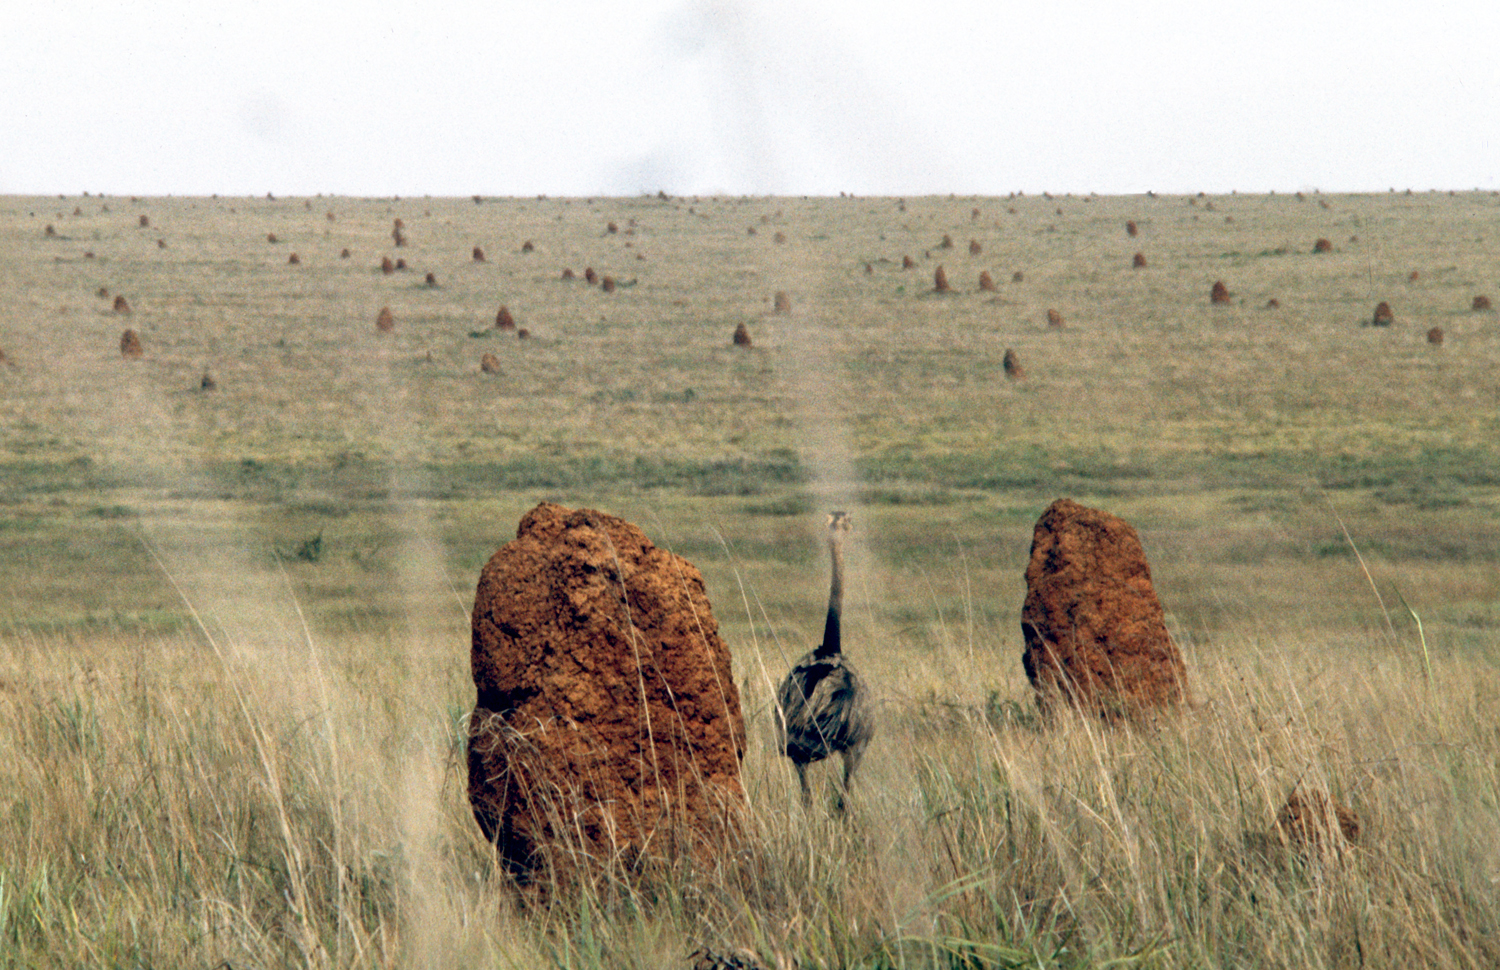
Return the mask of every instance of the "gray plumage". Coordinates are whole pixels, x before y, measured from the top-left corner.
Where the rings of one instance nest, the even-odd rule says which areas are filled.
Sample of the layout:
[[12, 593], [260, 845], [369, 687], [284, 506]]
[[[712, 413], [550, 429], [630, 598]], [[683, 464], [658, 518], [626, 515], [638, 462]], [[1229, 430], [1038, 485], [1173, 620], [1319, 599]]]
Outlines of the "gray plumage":
[[842, 813], [848, 789], [865, 749], [874, 734], [874, 721], [867, 690], [854, 667], [842, 654], [841, 620], [843, 579], [842, 543], [852, 524], [849, 515], [837, 511], [829, 516], [829, 543], [832, 565], [829, 603], [822, 645], [802, 657], [793, 667], [778, 689], [778, 744], [796, 768], [804, 804], [812, 802], [806, 772], [807, 766], [839, 753], [843, 763], [843, 776], [836, 808]]

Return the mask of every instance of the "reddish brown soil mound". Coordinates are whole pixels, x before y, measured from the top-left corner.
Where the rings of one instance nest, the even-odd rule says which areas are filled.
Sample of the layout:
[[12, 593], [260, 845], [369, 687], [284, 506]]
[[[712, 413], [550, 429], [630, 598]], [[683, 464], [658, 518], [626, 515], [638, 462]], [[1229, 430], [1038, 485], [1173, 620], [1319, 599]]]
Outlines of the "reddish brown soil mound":
[[429, 287], [434, 287], [438, 286], [436, 277], [434, 272], [429, 271], [425, 274], [424, 281], [425, 285]]
[[1484, 295], [1477, 295], [1472, 299], [1471, 309], [1474, 311], [1488, 311], [1492, 309], [1492, 304], [1490, 298]]
[[481, 263], [486, 262], [486, 256], [482, 247], [476, 245], [472, 249], [472, 260], [477, 263]]
[[1394, 320], [1393, 312], [1390, 304], [1386, 301], [1381, 301], [1376, 307], [1373, 313], [1371, 321], [1371, 325], [1376, 326], [1389, 326], [1393, 324]]
[[122, 293], [115, 296], [113, 303], [113, 311], [120, 314], [131, 314], [132, 310], [127, 300]]
[[517, 338], [520, 340], [525, 340], [530, 339], [531, 334], [528, 328], [519, 328], [516, 332]]
[[500, 306], [495, 319], [495, 328], [501, 330], [516, 330], [516, 321], [506, 305]]
[[1427, 343], [1434, 345], [1443, 345], [1445, 334], [1442, 327], [1435, 326], [1430, 328], [1427, 334]]
[[1024, 667], [1044, 713], [1061, 699], [1081, 710], [1110, 719], [1132, 716], [1148, 709], [1181, 704], [1186, 698], [1187, 682], [1183, 658], [1167, 632], [1141, 543], [1134, 529], [1121, 518], [1061, 498], [1046, 510], [1035, 526], [1026, 580], [1028, 591], [1023, 608]]
[[349, 259], [352, 254], [348, 247], [341, 249], [340, 256], [341, 259]]
[[607, 223], [606, 231], [610, 234], [614, 234], [618, 232], [618, 227], [616, 223], [612, 221]]
[[1318, 238], [1315, 242], [1313, 252], [1319, 254], [1332, 252], [1332, 244], [1330, 240], [1326, 238]]
[[140, 228], [148, 228], [150, 225], [150, 221], [147, 215], [141, 214], [138, 221]]
[[600, 283], [601, 290], [606, 293], [615, 293], [617, 286], [616, 280], [611, 276], [606, 275], [601, 278]]
[[996, 286], [992, 277], [988, 271], [981, 271], [979, 278], [979, 290], [987, 292], [991, 292], [996, 290]]
[[788, 293], [784, 291], [777, 291], [774, 295], [773, 308], [775, 313], [790, 313], [792, 309], [791, 301]]
[[1024, 272], [1017, 270], [1012, 274], [1012, 282], [1016, 283], [1020, 283], [1024, 281]]
[[970, 255], [978, 255], [982, 253], [982, 245], [975, 239], [971, 239], [969, 245], [969, 251]]
[[952, 249], [954, 245], [951, 235], [944, 234], [938, 248], [945, 249]]
[[732, 340], [733, 346], [750, 347], [753, 345], [747, 326], [742, 322], [737, 325], [733, 335]]
[[1210, 296], [1212, 304], [1225, 304], [1230, 303], [1232, 295], [1225, 284], [1221, 280], [1215, 282], [1212, 287]]
[[521, 248], [521, 253], [526, 254], [534, 252], [534, 245], [532, 241], [526, 239]]
[[395, 273], [395, 266], [392, 260], [388, 257], [382, 257], [381, 264], [381, 270], [383, 274], [389, 275]]
[[399, 271], [405, 271], [408, 267], [405, 259], [398, 257], [395, 262], [395, 269]]
[[200, 390], [207, 391], [216, 390], [218, 385], [210, 371], [205, 370], [200, 379]]
[[276, 244], [278, 241], [277, 236], [273, 233], [268, 233], [267, 238], [267, 242], [270, 244]]
[[584, 274], [584, 279], [588, 284], [593, 285], [597, 283], [599, 278], [597, 274], [592, 267], [586, 267]]
[[1138, 228], [1136, 223], [1132, 220], [1128, 220], [1126, 224], [1126, 229], [1128, 236], [1133, 238], [1138, 235]]
[[1300, 787], [1292, 791], [1277, 817], [1277, 829], [1290, 845], [1304, 850], [1339, 844], [1335, 839], [1351, 845], [1360, 841], [1361, 823], [1353, 811], [1338, 803], [1325, 791]]
[[550, 866], [562, 878], [578, 867], [607, 862], [633, 867], [648, 858], [720, 853], [744, 795], [739, 774], [746, 736], [729, 651], [720, 637], [699, 569], [677, 555], [656, 548], [634, 524], [600, 512], [542, 503], [521, 519], [516, 539], [498, 551], [481, 571], [473, 613], [471, 667], [477, 695], [468, 738], [469, 797], [476, 820], [513, 875], [526, 882]]
[[785, 233], [781, 231], [776, 231], [773, 236], [773, 242], [779, 244], [784, 244], [787, 240]]
[[126, 358], [139, 358], [143, 356], [143, 347], [138, 333], [133, 329], [125, 329], [122, 334], [120, 340], [120, 351], [122, 356]]
[[1147, 268], [1147, 260], [1142, 252], [1136, 252], [1133, 257], [1132, 268]]
[[910, 255], [904, 255], [902, 259], [902, 270], [908, 270], [914, 268], [916, 264]]
[[1062, 314], [1057, 309], [1049, 309], [1047, 312], [1047, 322], [1049, 327], [1054, 328], [1061, 328], [1065, 327], [1065, 320]]
[[300, 265], [300, 258], [298, 254], [294, 252], [289, 255], [288, 260], [288, 265]]
[[482, 355], [480, 364], [482, 372], [491, 374], [500, 373], [500, 363], [498, 358], [492, 353], [487, 352]]
[[1025, 368], [1020, 364], [1018, 356], [1014, 350], [1008, 348], [1005, 352], [1003, 359], [1003, 369], [1007, 378], [1013, 380], [1021, 380], [1025, 378]]
[[377, 330], [381, 332], [388, 333], [393, 331], [395, 324], [394, 317], [389, 307], [385, 306], [379, 311], [376, 321]]
[[948, 293], [952, 291], [943, 266], [939, 265], [936, 269], [934, 275], [934, 291], [940, 293]]

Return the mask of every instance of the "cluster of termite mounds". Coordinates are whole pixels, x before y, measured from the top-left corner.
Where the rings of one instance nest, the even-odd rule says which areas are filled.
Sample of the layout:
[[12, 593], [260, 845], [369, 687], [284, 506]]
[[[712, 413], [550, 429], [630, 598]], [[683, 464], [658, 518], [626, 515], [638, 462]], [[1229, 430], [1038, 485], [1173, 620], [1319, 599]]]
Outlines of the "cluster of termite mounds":
[[477, 699], [468, 723], [467, 753], [470, 805], [477, 823], [517, 883], [542, 886], [568, 884], [589, 870], [615, 866], [639, 873], [671, 859], [708, 859], [726, 852], [745, 800], [740, 776], [746, 733], [729, 651], [718, 631], [700, 571], [690, 562], [656, 546], [632, 523], [601, 512], [542, 503], [521, 518], [516, 537], [495, 553], [481, 572], [472, 617], [471, 668]]

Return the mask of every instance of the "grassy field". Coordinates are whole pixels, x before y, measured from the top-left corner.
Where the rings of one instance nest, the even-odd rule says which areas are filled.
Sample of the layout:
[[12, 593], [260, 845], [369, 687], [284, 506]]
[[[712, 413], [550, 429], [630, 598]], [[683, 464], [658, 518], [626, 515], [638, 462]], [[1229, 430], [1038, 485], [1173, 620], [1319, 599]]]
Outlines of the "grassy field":
[[[1500, 320], [1473, 298], [1500, 299], [1499, 196], [1477, 193], [1179, 197], [543, 199], [0, 198], [0, 487], [0, 966], [684, 967], [693, 948], [751, 949], [769, 966], [1490, 967], [1500, 956]], [[703, 569], [750, 720], [751, 838], [720, 870], [679, 873], [648, 890], [608, 879], [539, 907], [521, 904], [495, 869], [464, 802], [462, 720], [471, 705], [467, 613], [480, 566], [541, 498], [618, 513]], [[1061, 495], [1120, 514], [1139, 529], [1200, 707], [1182, 721], [1139, 732], [1036, 723], [1020, 660], [1023, 572], [1035, 517]], [[787, 663], [817, 638], [826, 591], [822, 512], [853, 510], [847, 649], [879, 691], [882, 719], [848, 826], [801, 812], [788, 766], [770, 750], [770, 696]], [[1269, 835], [1276, 810], [1296, 784], [1325, 788], [1361, 814], [1365, 837], [1352, 853], [1307, 859]], [[143, 359], [120, 358], [124, 327], [140, 331]], [[503, 303], [530, 339], [492, 329]], [[586, 266], [620, 281], [612, 294], [581, 280]], [[1383, 299], [1396, 313], [1392, 327], [1363, 326]], [[1025, 380], [1004, 379], [1005, 350], [1019, 354]], [[374, 319], [388, 305], [397, 326], [378, 335]], [[957, 292], [932, 292], [939, 264]], [[755, 347], [730, 345], [743, 322]], [[1235, 296], [1210, 305], [1216, 279]]]

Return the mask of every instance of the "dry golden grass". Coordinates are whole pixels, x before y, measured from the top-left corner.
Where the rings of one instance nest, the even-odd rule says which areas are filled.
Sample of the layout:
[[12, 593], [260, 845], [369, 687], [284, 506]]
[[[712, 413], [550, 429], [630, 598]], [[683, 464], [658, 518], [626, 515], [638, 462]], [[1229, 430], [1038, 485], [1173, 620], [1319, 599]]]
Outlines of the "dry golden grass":
[[[0, 223], [15, 242], [0, 265], [0, 342], [24, 366], [0, 371], [0, 740], [7, 755], [0, 815], [0, 951], [22, 966], [680, 966], [699, 944], [818, 966], [1032, 966], [1483, 967], [1495, 965], [1500, 607], [1500, 331], [1470, 301], [1492, 282], [1488, 252], [1454, 247], [1493, 225], [1493, 196], [1459, 196], [1219, 197], [1211, 225], [1180, 197], [1114, 199], [888, 200], [696, 199], [504, 200], [341, 200], [331, 222], [299, 200], [150, 199], [152, 217], [174, 229], [170, 251], [141, 246], [131, 221], [91, 211], [48, 239], [38, 200], [0, 199]], [[615, 872], [530, 909], [500, 879], [464, 803], [460, 721], [469, 708], [467, 603], [480, 565], [541, 497], [622, 514], [702, 568], [735, 663], [750, 724], [751, 837], [715, 872], [670, 872], [636, 883]], [[1021, 581], [1033, 520], [1060, 494], [1119, 513], [1138, 528], [1201, 707], [1180, 721], [1129, 731], [1037, 723], [1019, 662]], [[881, 694], [881, 731], [860, 773], [851, 825], [804, 816], [770, 734], [771, 687], [817, 636], [826, 589], [817, 514], [841, 506], [857, 513], [846, 602], [848, 651]], [[1015, 286], [939, 298], [899, 260], [969, 225], [978, 206], [998, 217], [984, 255], [1015, 272]], [[1338, 856], [1301, 853], [1274, 835], [1276, 814], [1296, 786], [1328, 792], [1360, 815], [1360, 844]], [[557, 264], [619, 266], [626, 239], [598, 227], [625, 223], [654, 253], [610, 299], [558, 277]], [[129, 291], [152, 355], [122, 368], [113, 346], [120, 322], [96, 292]], [[396, 217], [409, 223], [411, 260], [444, 275], [441, 289], [374, 268]], [[557, 261], [541, 267], [514, 251], [475, 264], [472, 239], [529, 237]], [[498, 299], [523, 308], [533, 339], [501, 342], [490, 323]], [[1150, 229], [1152, 271], [1132, 272], [1127, 217]], [[296, 274], [258, 242], [273, 233], [306, 257]], [[767, 247], [743, 229], [774, 214], [789, 243]], [[764, 316], [767, 292], [797, 291], [796, 315]], [[749, 354], [723, 338], [745, 319], [761, 320]], [[1361, 327], [1380, 299], [1400, 301], [1393, 326]], [[1000, 381], [1006, 348], [1032, 365], [1025, 381]], [[1202, 295], [1220, 278], [1234, 282], [1236, 301], [1212, 308]], [[380, 337], [367, 322], [386, 305], [402, 326]], [[502, 362], [503, 382], [474, 368], [482, 351]], [[1047, 307], [1072, 306], [1066, 330], [1046, 326]], [[1306, 238], [1359, 238], [1314, 256]], [[210, 362], [220, 389], [193, 392]]]

